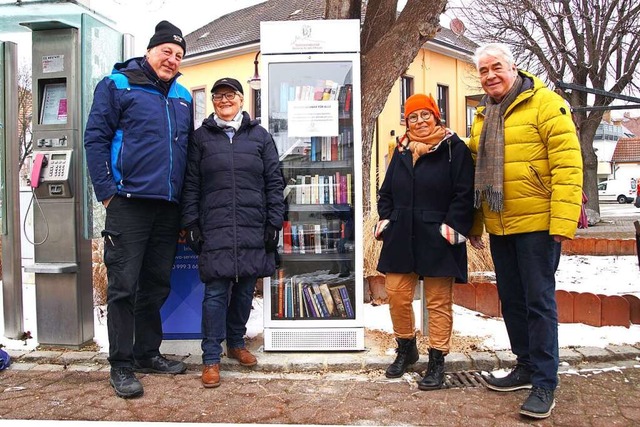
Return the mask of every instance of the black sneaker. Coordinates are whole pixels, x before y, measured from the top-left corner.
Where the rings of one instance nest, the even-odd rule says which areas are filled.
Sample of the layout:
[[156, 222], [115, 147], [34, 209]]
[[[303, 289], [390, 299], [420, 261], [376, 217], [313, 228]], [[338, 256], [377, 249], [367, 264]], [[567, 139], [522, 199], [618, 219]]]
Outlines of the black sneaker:
[[174, 374], [181, 374], [186, 371], [187, 367], [183, 362], [179, 361], [170, 360], [160, 355], [148, 359], [140, 360], [136, 360], [134, 364], [134, 368], [136, 372], [145, 373]]
[[530, 376], [531, 378], [531, 373], [527, 368], [522, 365], [516, 365], [510, 373], [506, 377], [498, 378], [492, 376], [484, 378], [488, 388], [495, 391], [506, 392], [524, 389], [531, 389], [532, 386]]
[[143, 394], [143, 387], [136, 377], [132, 369], [128, 367], [112, 367], [110, 373], [110, 384], [114, 389], [117, 396], [123, 398], [132, 398], [140, 396]]
[[533, 418], [542, 419], [549, 417], [553, 408], [555, 407], [554, 390], [537, 387], [533, 387], [528, 397], [520, 409], [520, 414]]

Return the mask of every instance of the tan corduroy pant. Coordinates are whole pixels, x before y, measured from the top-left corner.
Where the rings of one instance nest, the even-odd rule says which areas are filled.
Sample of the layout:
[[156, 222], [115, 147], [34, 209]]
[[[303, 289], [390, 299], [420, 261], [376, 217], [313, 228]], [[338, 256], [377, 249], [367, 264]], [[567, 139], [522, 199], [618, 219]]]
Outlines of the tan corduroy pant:
[[[452, 305], [453, 301], [453, 285], [454, 279], [450, 277], [437, 278], [427, 277], [423, 279], [426, 305], [429, 315], [428, 323], [430, 346], [445, 353], [449, 353], [453, 321]], [[390, 313], [395, 336], [399, 338], [412, 339], [415, 335], [415, 317], [412, 305], [415, 289], [418, 282], [418, 276], [413, 273], [402, 274], [394, 273], [387, 273], [385, 287], [388, 296]]]

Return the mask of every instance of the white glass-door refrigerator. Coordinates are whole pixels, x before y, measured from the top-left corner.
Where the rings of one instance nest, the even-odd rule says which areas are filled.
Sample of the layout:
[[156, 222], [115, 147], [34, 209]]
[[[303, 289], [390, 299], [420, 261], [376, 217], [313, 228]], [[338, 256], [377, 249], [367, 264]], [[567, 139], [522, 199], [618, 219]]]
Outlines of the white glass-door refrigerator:
[[273, 135], [280, 157], [285, 183], [286, 214], [279, 247], [280, 266], [275, 275], [264, 282], [264, 350], [364, 350], [362, 231], [362, 184], [361, 151], [359, 21], [354, 20], [261, 22], [262, 90], [262, 124]]

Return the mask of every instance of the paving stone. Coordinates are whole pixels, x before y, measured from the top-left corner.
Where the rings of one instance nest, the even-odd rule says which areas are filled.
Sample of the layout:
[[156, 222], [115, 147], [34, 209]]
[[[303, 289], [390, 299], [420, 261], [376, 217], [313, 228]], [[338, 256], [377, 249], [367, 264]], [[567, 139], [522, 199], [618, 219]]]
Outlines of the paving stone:
[[93, 360], [99, 363], [108, 364], [109, 364], [108, 359], [108, 353], [100, 352], [94, 356]]
[[92, 351], [75, 351], [71, 352], [65, 352], [61, 355], [59, 359], [65, 363], [70, 364], [76, 362], [85, 362], [93, 359], [97, 356], [98, 352]]
[[510, 351], [506, 351], [502, 350], [503, 351], [495, 351], [495, 355], [498, 360], [498, 366], [496, 367], [503, 368], [510, 368], [516, 365], [517, 356]]
[[102, 365], [96, 364], [89, 365], [85, 364], [72, 364], [67, 366], [67, 370], [77, 372], [91, 372], [100, 370], [102, 367]]
[[31, 361], [36, 360], [41, 362], [45, 361], [50, 362], [55, 360], [62, 355], [62, 351], [53, 351], [36, 350], [24, 355], [23, 358], [26, 361]]
[[590, 362], [607, 361], [612, 359], [612, 354], [605, 349], [600, 348], [596, 347], [580, 347], [575, 349], [578, 353], [582, 354], [585, 360]]
[[469, 357], [462, 353], [449, 353], [445, 358], [445, 370], [448, 372], [454, 372], [465, 371], [473, 369], [472, 362]]
[[[190, 354], [192, 355], [187, 356], [183, 361], [187, 366], [202, 367], [202, 363], [203, 363], [201, 355], [196, 355]], [[260, 364], [260, 359], [259, 362]]]
[[37, 364], [38, 363], [24, 362], [21, 362], [17, 363], [12, 363], [9, 368], [11, 370], [21, 371], [25, 371], [33, 369]]
[[56, 364], [44, 363], [42, 364], [37, 364], [30, 370], [35, 371], [61, 371], [65, 370], [65, 366], [64, 365]]
[[[290, 364], [290, 370], [297, 372], [322, 372], [329, 369], [326, 362], [327, 360], [325, 356], [321, 354], [309, 354], [304, 356], [306, 357], [293, 358], [289, 360]], [[332, 366], [330, 370], [335, 371], [336, 366]]]
[[394, 360], [394, 356], [384, 356], [369, 354], [364, 355], [362, 362], [363, 364], [363, 369], [368, 371], [379, 370], [385, 370]]
[[7, 348], [3, 348], [9, 355], [12, 361], [12, 362], [20, 359], [25, 355], [29, 353], [29, 351], [27, 350], [16, 350]]
[[472, 365], [474, 369], [481, 370], [490, 371], [494, 369], [498, 366], [498, 360], [493, 353], [485, 352], [472, 352], [468, 355], [472, 361]]
[[564, 362], [572, 365], [576, 365], [582, 362], [585, 357], [580, 353], [574, 349], [570, 348], [559, 348], [559, 358], [560, 362]]
[[339, 366], [339, 369], [347, 371], [360, 370], [363, 368], [362, 359], [361, 355], [357, 354], [349, 353], [337, 353], [330, 356], [327, 361], [327, 366]]
[[614, 345], [608, 346], [605, 349], [614, 354], [615, 360], [635, 359], [640, 357], [640, 349], [637, 348], [630, 345]]

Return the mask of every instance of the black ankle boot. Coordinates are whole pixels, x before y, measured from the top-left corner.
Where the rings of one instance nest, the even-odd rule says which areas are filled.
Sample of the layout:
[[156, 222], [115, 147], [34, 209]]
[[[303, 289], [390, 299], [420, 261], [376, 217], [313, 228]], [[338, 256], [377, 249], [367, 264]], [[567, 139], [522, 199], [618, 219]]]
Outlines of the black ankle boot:
[[427, 370], [424, 377], [418, 384], [418, 388], [421, 390], [434, 390], [442, 388], [444, 381], [444, 360], [445, 356], [442, 351], [431, 348], [429, 351], [429, 357]]
[[397, 378], [402, 376], [406, 370], [408, 366], [412, 365], [418, 361], [419, 355], [415, 337], [411, 339], [396, 338], [398, 345], [396, 351], [397, 355], [395, 360], [387, 369], [385, 374], [387, 378]]

